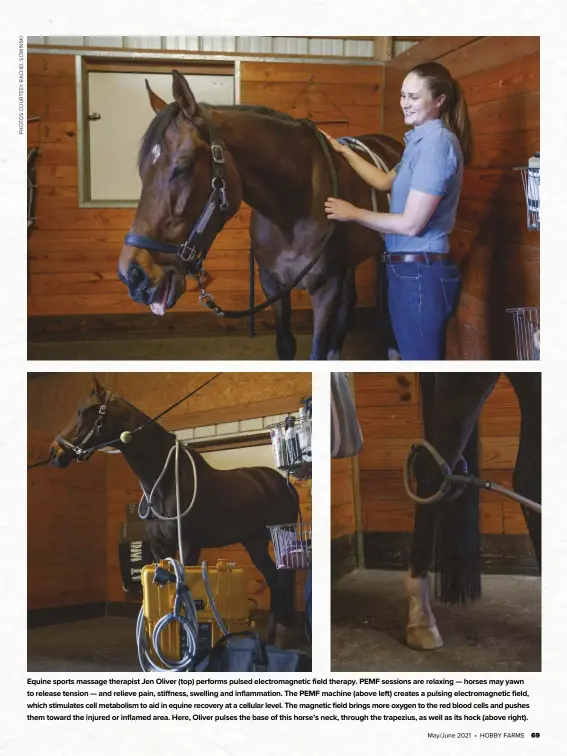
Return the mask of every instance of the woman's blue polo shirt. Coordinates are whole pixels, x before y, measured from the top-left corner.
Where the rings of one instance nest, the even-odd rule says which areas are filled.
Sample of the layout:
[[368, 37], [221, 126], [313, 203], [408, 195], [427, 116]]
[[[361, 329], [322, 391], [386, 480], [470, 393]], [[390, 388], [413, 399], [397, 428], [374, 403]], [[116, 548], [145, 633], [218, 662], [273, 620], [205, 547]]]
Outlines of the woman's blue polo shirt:
[[453, 230], [463, 175], [463, 157], [461, 147], [455, 134], [445, 127], [441, 119], [434, 119], [406, 133], [404, 139], [406, 146], [401, 161], [396, 167], [396, 174], [391, 191], [390, 213], [403, 213], [410, 190], [415, 189], [431, 195], [440, 195], [442, 199], [429, 221], [419, 235], [412, 237], [394, 234], [385, 234], [386, 250], [390, 253], [424, 252], [437, 253], [447, 253], [449, 249], [448, 235]]

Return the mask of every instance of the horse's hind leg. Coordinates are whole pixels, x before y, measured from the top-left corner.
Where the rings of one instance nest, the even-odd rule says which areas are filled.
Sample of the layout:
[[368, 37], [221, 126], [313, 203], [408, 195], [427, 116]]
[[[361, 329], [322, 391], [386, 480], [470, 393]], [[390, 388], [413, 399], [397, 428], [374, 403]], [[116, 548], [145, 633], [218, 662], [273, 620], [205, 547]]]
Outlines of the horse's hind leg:
[[342, 297], [332, 330], [331, 330], [329, 350], [327, 354], [327, 360], [339, 359], [341, 350], [348, 330], [349, 320], [351, 315], [355, 308], [357, 297], [355, 282], [355, 268], [350, 268], [346, 274], [342, 290]]
[[[296, 341], [291, 330], [291, 296], [289, 292], [283, 295], [278, 301], [271, 305], [274, 313], [276, 326], [276, 346], [279, 359], [286, 360], [290, 360], [294, 359], [296, 352]], [[259, 267], [259, 276], [263, 291], [267, 298], [279, 295], [282, 290], [282, 286], [276, 276], [272, 273]]]
[[253, 563], [262, 574], [270, 590], [270, 624], [268, 634], [268, 642], [274, 643], [279, 624], [288, 627], [293, 625], [295, 617], [294, 602], [294, 571], [282, 570], [278, 571], [268, 551], [269, 535], [267, 531], [257, 536], [241, 541], [248, 552]]
[[[521, 412], [521, 428], [519, 448], [513, 475], [513, 487], [516, 492], [541, 504], [541, 437], [542, 433], [541, 422], [541, 374], [535, 373], [507, 374], [517, 394]], [[540, 570], [541, 568], [541, 544], [542, 522], [541, 515], [522, 507], [523, 512]]]

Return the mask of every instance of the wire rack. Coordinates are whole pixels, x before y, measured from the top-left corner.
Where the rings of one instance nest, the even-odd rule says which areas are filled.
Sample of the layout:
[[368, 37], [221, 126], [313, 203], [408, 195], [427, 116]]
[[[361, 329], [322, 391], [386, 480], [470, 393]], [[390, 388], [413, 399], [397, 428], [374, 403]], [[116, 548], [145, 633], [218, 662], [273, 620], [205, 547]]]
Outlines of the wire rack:
[[509, 309], [506, 311], [511, 314], [513, 319], [517, 360], [540, 360], [540, 312], [539, 308], [525, 307]]
[[514, 169], [520, 171], [524, 188], [526, 203], [527, 214], [526, 219], [528, 230], [540, 230], [540, 167], [519, 167]]
[[310, 416], [300, 418], [294, 418], [294, 425], [290, 432], [286, 431], [286, 421], [267, 426], [270, 432], [274, 457], [274, 463], [277, 469], [300, 480], [306, 480], [312, 478], [312, 456], [311, 445], [312, 423]]
[[311, 524], [300, 522], [298, 523], [276, 525], [269, 528], [271, 537], [274, 547], [274, 551], [277, 569], [311, 569], [311, 553], [312, 531]]

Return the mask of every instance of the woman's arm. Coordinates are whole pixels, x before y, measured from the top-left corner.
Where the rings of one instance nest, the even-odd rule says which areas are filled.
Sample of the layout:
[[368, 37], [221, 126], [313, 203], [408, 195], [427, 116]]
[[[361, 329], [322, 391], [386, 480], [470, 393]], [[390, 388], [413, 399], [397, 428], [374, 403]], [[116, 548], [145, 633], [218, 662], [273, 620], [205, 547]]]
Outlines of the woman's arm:
[[361, 156], [347, 146], [343, 145], [332, 137], [322, 131], [331, 144], [335, 151], [344, 156], [348, 163], [365, 182], [372, 187], [380, 191], [389, 192], [391, 188], [397, 172], [393, 169], [386, 173], [372, 163], [368, 162]]
[[328, 198], [325, 204], [325, 211], [330, 220], [355, 222], [379, 232], [414, 237], [420, 234], [430, 219], [441, 200], [441, 196], [429, 194], [416, 190], [410, 190], [403, 213], [378, 213], [368, 210], [357, 208], [350, 203], [336, 198]]

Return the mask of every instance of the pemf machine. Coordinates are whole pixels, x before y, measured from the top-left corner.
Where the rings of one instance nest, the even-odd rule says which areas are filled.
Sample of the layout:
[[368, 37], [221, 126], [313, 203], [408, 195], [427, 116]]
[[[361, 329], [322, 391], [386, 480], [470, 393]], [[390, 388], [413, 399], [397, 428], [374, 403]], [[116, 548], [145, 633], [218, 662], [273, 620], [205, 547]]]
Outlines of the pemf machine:
[[195, 660], [209, 652], [223, 636], [248, 630], [252, 627], [247, 593], [248, 583], [245, 570], [225, 560], [218, 560], [216, 566], [210, 568], [205, 561], [200, 567], [196, 566], [185, 567], [175, 560], [170, 559], [142, 567], [141, 578], [143, 601], [138, 618], [136, 633], [140, 665], [144, 671], [169, 669], [175, 671], [191, 670]]
[[[223, 637], [251, 630], [254, 625], [251, 619], [246, 571], [225, 560], [218, 560], [215, 566], [206, 565], [185, 567], [176, 560], [170, 558], [153, 565], [144, 524], [137, 516], [135, 505], [129, 504], [126, 510], [126, 522], [122, 525], [119, 556], [124, 591], [143, 598], [137, 622], [136, 636], [140, 666], [145, 671], [191, 671], [196, 669], [196, 663], [215, 647]], [[276, 468], [287, 477], [290, 486], [290, 476], [302, 481], [311, 479], [311, 425], [312, 419], [311, 398], [302, 401], [297, 415], [291, 414], [282, 422], [269, 427]], [[284, 523], [270, 527], [277, 569], [309, 569], [306, 590], [307, 633], [310, 638], [311, 618], [311, 524], [304, 523], [300, 512], [299, 523]]]

